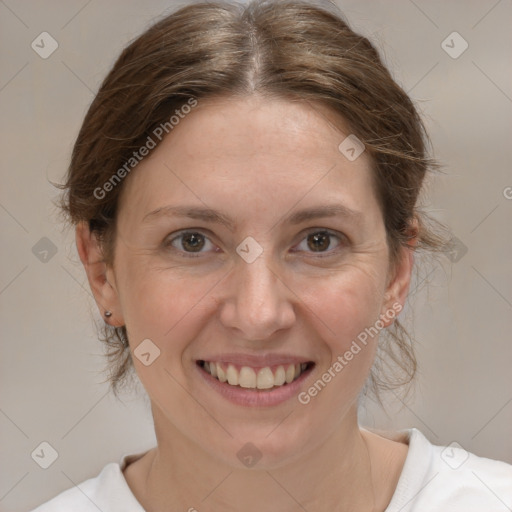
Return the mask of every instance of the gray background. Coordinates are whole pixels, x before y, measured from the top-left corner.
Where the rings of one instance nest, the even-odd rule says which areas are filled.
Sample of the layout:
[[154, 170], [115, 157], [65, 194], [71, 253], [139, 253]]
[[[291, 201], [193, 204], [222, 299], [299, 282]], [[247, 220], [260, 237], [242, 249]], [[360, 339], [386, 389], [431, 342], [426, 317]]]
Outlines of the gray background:
[[[25, 511], [99, 472], [106, 463], [151, 447], [155, 441], [147, 400], [141, 392], [123, 396], [123, 403], [115, 400], [104, 383], [102, 345], [96, 340], [94, 322], [100, 321], [74, 246], [73, 232], [63, 229], [51, 201], [58, 195], [48, 180], [60, 181], [67, 166], [73, 141], [96, 89], [124, 45], [175, 3], [160, 1], [16, 1], [0, 1], [0, 130], [1, 158], [0, 227], [2, 233], [0, 291], [2, 355], [1, 364], [0, 432], [1, 436], [0, 510]], [[450, 226], [459, 241], [457, 255], [441, 256], [442, 265], [435, 270], [425, 270], [414, 284], [406, 313], [414, 323], [420, 369], [415, 394], [406, 405], [390, 394], [385, 412], [370, 403], [360, 416], [366, 425], [394, 429], [416, 426], [436, 445], [456, 441], [471, 453], [512, 462], [512, 387], [511, 383], [512, 349], [510, 338], [512, 304], [510, 219], [512, 215], [511, 136], [512, 121], [511, 38], [512, 5], [509, 0], [449, 1], [351, 1], [338, 2], [354, 28], [374, 40], [397, 79], [419, 105], [431, 134], [436, 157], [443, 162], [445, 174], [432, 181], [424, 198], [425, 209]], [[59, 452], [56, 462], [45, 470], [36, 465], [30, 454], [45, 440]], [[30, 46], [42, 31], [50, 33], [60, 46], [48, 59], [42, 59]], [[441, 42], [456, 30], [470, 46], [456, 59], [443, 50]], [[50, 239], [57, 252], [44, 257], [42, 237]], [[449, 44], [460, 50], [460, 40]], [[427, 277], [428, 289], [419, 282]]]

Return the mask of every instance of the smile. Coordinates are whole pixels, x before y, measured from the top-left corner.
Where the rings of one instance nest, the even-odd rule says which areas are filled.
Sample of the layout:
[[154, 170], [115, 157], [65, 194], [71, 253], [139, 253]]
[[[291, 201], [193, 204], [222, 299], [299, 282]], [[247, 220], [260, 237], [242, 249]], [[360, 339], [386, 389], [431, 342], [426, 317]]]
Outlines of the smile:
[[229, 363], [206, 361], [200, 360], [196, 362], [201, 369], [222, 383], [226, 383], [234, 387], [257, 390], [272, 390], [290, 384], [299, 378], [302, 374], [310, 369], [315, 364], [311, 362], [270, 366], [256, 368], [248, 366], [241, 366]]

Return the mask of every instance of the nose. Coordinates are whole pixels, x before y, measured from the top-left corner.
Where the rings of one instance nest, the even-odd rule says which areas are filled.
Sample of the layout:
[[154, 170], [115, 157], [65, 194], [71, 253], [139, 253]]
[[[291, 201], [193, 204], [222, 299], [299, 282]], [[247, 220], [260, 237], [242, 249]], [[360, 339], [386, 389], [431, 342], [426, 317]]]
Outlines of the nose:
[[235, 269], [230, 278], [230, 294], [223, 302], [220, 318], [224, 326], [236, 330], [239, 337], [249, 340], [264, 340], [270, 338], [274, 333], [291, 327], [295, 321], [295, 313], [292, 300], [295, 296], [287, 285], [281, 280], [276, 271], [271, 268], [269, 260], [262, 255], [250, 264], [242, 260], [238, 261]]

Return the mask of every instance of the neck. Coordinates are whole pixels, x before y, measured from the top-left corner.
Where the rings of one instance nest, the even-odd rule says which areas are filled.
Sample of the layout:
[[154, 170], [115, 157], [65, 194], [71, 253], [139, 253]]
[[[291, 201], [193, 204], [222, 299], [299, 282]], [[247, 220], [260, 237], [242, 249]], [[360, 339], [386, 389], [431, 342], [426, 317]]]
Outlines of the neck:
[[222, 510], [228, 512], [243, 510], [250, 511], [266, 510], [271, 503], [272, 509], [284, 512], [295, 511], [300, 507], [306, 510], [335, 510], [341, 512], [352, 510], [373, 511], [375, 504], [374, 484], [375, 468], [372, 473], [371, 450], [357, 424], [357, 412], [355, 406], [328, 439], [319, 440], [315, 448], [296, 456], [286, 464], [258, 468], [258, 464], [250, 468], [239, 469], [221, 461], [214, 454], [215, 446], [209, 454], [168, 422], [157, 408], [153, 409], [158, 444], [147, 461], [145, 471], [145, 485], [138, 498], [148, 512], [167, 509], [171, 503], [174, 509], [206, 511]]

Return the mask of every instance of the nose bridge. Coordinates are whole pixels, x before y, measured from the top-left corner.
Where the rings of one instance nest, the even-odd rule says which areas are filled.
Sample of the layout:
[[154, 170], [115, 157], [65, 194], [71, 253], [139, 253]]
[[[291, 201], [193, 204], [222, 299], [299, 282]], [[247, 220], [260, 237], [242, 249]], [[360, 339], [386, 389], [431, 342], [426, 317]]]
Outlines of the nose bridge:
[[276, 296], [279, 292], [280, 282], [276, 275], [275, 271], [271, 270], [271, 265], [268, 257], [263, 254], [251, 263], [243, 262], [239, 265], [241, 288], [238, 290], [239, 300], [253, 306], [266, 306], [269, 310], [277, 298]]
[[224, 317], [227, 325], [238, 328], [246, 338], [261, 339], [269, 337], [274, 331], [288, 327], [293, 323], [294, 317], [293, 307], [286, 287], [281, 281], [270, 259], [270, 255], [263, 252], [260, 256], [250, 263], [240, 258], [236, 266], [234, 278], [236, 284], [233, 288], [233, 293], [230, 313]]

